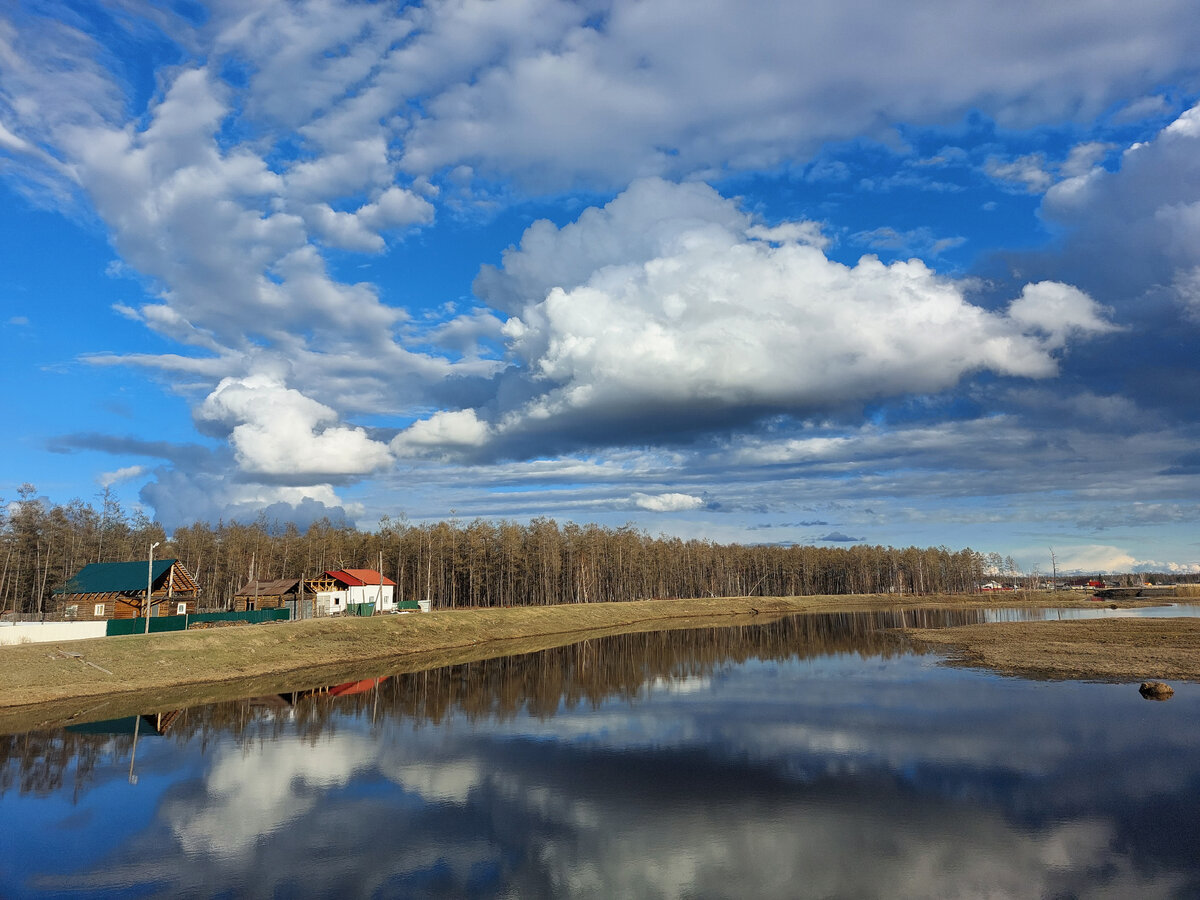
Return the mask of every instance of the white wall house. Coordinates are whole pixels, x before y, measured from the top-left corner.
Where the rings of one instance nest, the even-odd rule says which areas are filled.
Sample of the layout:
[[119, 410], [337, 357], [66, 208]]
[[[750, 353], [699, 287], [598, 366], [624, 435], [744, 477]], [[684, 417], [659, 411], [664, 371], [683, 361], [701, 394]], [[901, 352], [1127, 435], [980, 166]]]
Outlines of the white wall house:
[[365, 603], [375, 603], [377, 612], [395, 611], [395, 582], [382, 576], [378, 571], [371, 569], [344, 569], [327, 571], [322, 578], [313, 580], [317, 615], [328, 615], [344, 613], [349, 605]]

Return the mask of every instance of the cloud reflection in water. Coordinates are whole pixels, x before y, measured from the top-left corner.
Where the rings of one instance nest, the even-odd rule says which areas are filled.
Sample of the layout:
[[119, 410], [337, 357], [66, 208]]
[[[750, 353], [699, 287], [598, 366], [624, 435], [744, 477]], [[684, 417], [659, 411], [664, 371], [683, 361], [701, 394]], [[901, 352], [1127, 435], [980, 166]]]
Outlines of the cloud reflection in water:
[[[464, 699], [422, 719], [396, 712], [422, 676], [396, 676], [378, 695], [333, 708], [322, 732], [308, 738], [275, 722], [212, 742], [206, 752], [195, 739], [146, 745], [147, 765], [181, 774], [162, 789], [153, 823], [85, 872], [34, 875], [36, 889], [119, 893], [137, 883], [171, 894], [207, 894], [226, 888], [241, 896], [637, 896], [641, 897], [958, 896], [1020, 897], [1046, 895], [1176, 896], [1200, 891], [1200, 865], [1189, 843], [1200, 805], [1198, 702], [1185, 685], [1169, 704], [1146, 704], [1129, 685], [1028, 682], [939, 667], [936, 658], [887, 649], [712, 656], [704, 665], [656, 665], [634, 653], [640, 635], [516, 661], [471, 664], [485, 669], [444, 675], [443, 683], [497, 684], [497, 698]], [[524, 666], [555, 666], [584, 679], [582, 660], [612, 659], [615, 651], [641, 676], [601, 697], [564, 686], [555, 713], [499, 703], [508, 681], [497, 675]], [[433, 703], [427, 675], [422, 702]]]

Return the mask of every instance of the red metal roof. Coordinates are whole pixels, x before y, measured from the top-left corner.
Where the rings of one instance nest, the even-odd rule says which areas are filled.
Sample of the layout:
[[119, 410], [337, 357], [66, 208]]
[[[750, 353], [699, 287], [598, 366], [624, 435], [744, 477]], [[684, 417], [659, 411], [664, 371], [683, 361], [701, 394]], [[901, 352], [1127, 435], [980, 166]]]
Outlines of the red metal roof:
[[332, 696], [345, 696], [362, 693], [366, 692], [380, 684], [391, 676], [383, 676], [373, 679], [368, 679], [331, 686], [327, 692]]
[[[326, 575], [348, 586], [373, 586], [381, 583], [381, 576], [378, 571], [370, 569], [359, 569], [332, 570], [324, 572]], [[395, 586], [395, 582], [383, 576], [382, 585]]]

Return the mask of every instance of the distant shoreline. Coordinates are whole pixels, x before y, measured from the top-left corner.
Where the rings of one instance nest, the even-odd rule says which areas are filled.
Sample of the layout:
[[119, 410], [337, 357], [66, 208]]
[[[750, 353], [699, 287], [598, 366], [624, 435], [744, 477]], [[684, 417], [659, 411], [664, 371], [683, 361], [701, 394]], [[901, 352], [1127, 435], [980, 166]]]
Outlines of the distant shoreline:
[[[0, 732], [12, 733], [94, 719], [161, 711], [229, 699], [317, 687], [352, 678], [415, 671], [555, 647], [609, 634], [754, 623], [791, 613], [872, 611], [897, 608], [1096, 607], [1095, 600], [1061, 594], [944, 596], [859, 595], [658, 600], [549, 606], [447, 610], [424, 614], [324, 619], [199, 631], [126, 636], [0, 648]], [[1139, 644], [1146, 620], [1105, 620], [1107, 669], [1079, 667], [1070, 677], [1127, 680], [1153, 676], [1200, 679], [1200, 651], [1181, 647], [1176, 674], [1144, 672], [1145, 656]], [[1038, 622], [1024, 639], [1006, 625], [968, 626], [936, 632], [908, 631], [917, 641], [949, 648], [960, 660], [991, 667], [981, 648], [997, 635], [1017, 654], [1022, 643], [1076, 622]], [[1171, 620], [1174, 631], [1189, 637], [1194, 633], [1185, 623], [1197, 622], [1195, 637], [1200, 643], [1200, 621]], [[1165, 602], [1159, 600], [1122, 602], [1125, 607]], [[1035, 668], [1046, 665], [1039, 655]]]

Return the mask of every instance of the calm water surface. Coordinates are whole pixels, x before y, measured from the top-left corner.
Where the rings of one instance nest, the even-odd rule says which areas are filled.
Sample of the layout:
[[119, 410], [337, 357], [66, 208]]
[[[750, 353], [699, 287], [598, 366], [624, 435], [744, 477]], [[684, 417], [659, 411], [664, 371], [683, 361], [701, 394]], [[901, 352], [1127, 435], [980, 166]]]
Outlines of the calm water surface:
[[[1200, 888], [1200, 691], [1185, 683], [1168, 703], [1145, 702], [1134, 685], [1032, 682], [943, 667], [934, 655], [915, 655], [883, 626], [899, 624], [898, 614], [801, 616], [755, 627], [613, 637], [547, 652], [335, 687], [335, 691], [261, 698], [141, 718], [135, 752], [131, 719], [51, 733], [0, 737], [0, 897], [421, 897], [1198, 897]], [[907, 625], [981, 620], [982, 613], [907, 614]]]

